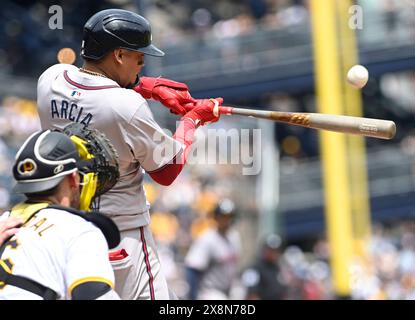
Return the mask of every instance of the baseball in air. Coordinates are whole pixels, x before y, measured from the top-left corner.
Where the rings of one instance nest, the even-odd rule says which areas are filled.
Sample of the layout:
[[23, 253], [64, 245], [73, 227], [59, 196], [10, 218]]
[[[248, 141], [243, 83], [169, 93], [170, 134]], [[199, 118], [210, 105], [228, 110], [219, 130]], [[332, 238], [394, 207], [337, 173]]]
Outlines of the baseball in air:
[[364, 66], [360, 65], [354, 65], [354, 66], [350, 68], [347, 74], [347, 79], [350, 84], [354, 87], [359, 89], [364, 87], [368, 81], [369, 75], [368, 71]]

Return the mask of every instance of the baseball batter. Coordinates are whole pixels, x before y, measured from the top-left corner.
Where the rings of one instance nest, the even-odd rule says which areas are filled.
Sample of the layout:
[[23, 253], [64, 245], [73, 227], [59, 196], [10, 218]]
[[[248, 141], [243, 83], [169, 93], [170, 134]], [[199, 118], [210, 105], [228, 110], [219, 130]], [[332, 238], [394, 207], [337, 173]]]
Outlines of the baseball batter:
[[[149, 207], [143, 187], [144, 172], [148, 173], [154, 181], [164, 185], [170, 185], [182, 170], [191, 146], [195, 129], [200, 125], [218, 120], [217, 107], [222, 103], [222, 99], [196, 100], [190, 96], [186, 85], [162, 78], [151, 78], [141, 77], [139, 86], [137, 83], [138, 75], [144, 64], [144, 55], [163, 56], [163, 52], [151, 44], [151, 32], [149, 22], [139, 15], [125, 10], [111, 9], [99, 12], [91, 17], [85, 24], [81, 55], [86, 60], [82, 68], [64, 64], [53, 65], [40, 76], [38, 83], [38, 110], [42, 127], [47, 128], [54, 127], [61, 128], [70, 122], [79, 122], [104, 132], [119, 153], [120, 179], [113, 189], [101, 197], [100, 211], [112, 218], [121, 231], [121, 243], [117, 249], [109, 254], [115, 272], [116, 288], [122, 299], [168, 299], [172, 297], [168, 290], [166, 281], [162, 273], [154, 242], [148, 225], [150, 221]], [[167, 136], [154, 119], [148, 104], [144, 98], [152, 98], [161, 102], [173, 112], [183, 116], [174, 137]]]
[[47, 130], [35, 134], [28, 138], [17, 154], [13, 170], [14, 176], [17, 182], [14, 192], [25, 194], [28, 199], [3, 214], [0, 220], [19, 218], [23, 223], [14, 236], [8, 238], [4, 244], [0, 246], [0, 300], [49, 300], [60, 299], [64, 300], [105, 299], [120, 299], [114, 290], [114, 274], [108, 259], [108, 248], [119, 244], [119, 231], [111, 220], [97, 213], [88, 214], [88, 219], [84, 218], [87, 214], [70, 208], [79, 208], [80, 200], [80, 179], [77, 164], [81, 161], [75, 145], [68, 136], [62, 133]]

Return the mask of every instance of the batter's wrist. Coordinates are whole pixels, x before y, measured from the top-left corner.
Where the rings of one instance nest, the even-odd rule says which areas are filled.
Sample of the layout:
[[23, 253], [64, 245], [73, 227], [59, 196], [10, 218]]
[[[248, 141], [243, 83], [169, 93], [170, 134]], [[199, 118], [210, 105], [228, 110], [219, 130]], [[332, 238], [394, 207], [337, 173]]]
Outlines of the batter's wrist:
[[187, 120], [191, 122], [194, 126], [196, 128], [198, 128], [199, 127], [201, 123], [200, 119], [194, 119], [191, 117], [186, 117], [186, 116], [182, 118], [182, 121]]

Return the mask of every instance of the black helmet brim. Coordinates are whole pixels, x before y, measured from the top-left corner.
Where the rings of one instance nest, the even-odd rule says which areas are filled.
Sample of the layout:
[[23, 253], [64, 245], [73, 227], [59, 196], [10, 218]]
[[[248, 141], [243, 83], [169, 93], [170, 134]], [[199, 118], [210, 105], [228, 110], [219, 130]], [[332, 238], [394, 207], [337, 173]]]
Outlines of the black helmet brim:
[[152, 44], [149, 45], [145, 47], [139, 48], [136, 50], [139, 52], [141, 52], [147, 55], [159, 57], [162, 57], [166, 54], [161, 50], [157, 48], [157, 47]]

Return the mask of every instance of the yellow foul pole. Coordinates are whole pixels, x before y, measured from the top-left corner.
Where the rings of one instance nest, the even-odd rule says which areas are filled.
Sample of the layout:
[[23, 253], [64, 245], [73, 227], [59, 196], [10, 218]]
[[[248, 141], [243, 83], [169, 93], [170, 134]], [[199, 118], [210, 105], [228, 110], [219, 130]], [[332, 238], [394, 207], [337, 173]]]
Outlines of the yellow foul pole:
[[[350, 180], [351, 184], [352, 224], [354, 239], [354, 247], [356, 255], [361, 257], [366, 261], [368, 257], [368, 243], [371, 232], [370, 206], [369, 202], [367, 170], [366, 160], [365, 141], [362, 136], [348, 135], [346, 136], [348, 148]], [[356, 40], [356, 30], [350, 22], [354, 1], [349, 0], [336, 1], [339, 20], [340, 42], [340, 55], [342, 66], [342, 72], [341, 77], [345, 80], [348, 71], [353, 65], [358, 64], [358, 50]], [[359, 117], [363, 116], [361, 91], [343, 82], [344, 90], [344, 98], [345, 114]]]
[[[331, 258], [332, 280], [335, 294], [340, 297], [350, 297], [350, 276], [349, 271], [352, 255], [352, 237], [351, 214], [350, 196], [347, 164], [346, 139], [344, 134], [320, 131], [320, 145], [323, 173], [327, 235], [330, 247]], [[343, 114], [341, 77], [337, 36], [336, 8], [334, 0], [311, 0], [310, 5], [312, 16], [312, 24], [316, 83], [318, 111], [322, 113]]]

